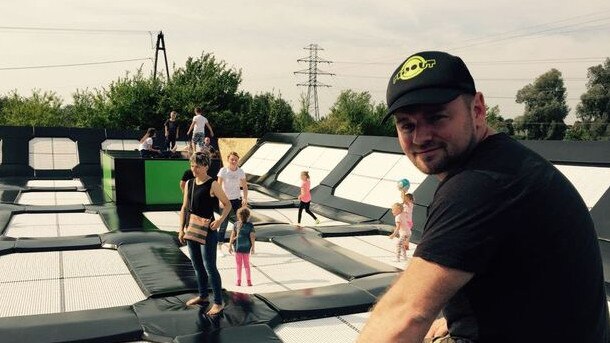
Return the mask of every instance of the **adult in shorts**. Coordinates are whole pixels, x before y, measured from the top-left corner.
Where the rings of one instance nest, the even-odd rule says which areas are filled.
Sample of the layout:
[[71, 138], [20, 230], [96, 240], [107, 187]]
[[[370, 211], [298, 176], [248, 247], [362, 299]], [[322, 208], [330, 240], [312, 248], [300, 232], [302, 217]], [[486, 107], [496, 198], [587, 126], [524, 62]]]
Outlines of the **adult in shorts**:
[[200, 147], [204, 145], [205, 131], [207, 126], [210, 136], [214, 137], [214, 133], [212, 128], [207, 118], [203, 116], [203, 110], [199, 107], [194, 109], [195, 114], [187, 132], [187, 136], [193, 132], [192, 141], [192, 151], [199, 151]]

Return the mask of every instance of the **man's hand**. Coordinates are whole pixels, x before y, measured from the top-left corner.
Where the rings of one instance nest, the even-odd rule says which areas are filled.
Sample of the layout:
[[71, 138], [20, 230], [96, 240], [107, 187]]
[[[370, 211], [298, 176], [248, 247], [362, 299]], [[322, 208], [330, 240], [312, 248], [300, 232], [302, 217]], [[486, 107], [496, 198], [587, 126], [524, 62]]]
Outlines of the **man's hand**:
[[426, 338], [432, 338], [443, 337], [447, 335], [448, 333], [448, 326], [447, 322], [445, 318], [441, 318], [434, 321], [425, 337]]

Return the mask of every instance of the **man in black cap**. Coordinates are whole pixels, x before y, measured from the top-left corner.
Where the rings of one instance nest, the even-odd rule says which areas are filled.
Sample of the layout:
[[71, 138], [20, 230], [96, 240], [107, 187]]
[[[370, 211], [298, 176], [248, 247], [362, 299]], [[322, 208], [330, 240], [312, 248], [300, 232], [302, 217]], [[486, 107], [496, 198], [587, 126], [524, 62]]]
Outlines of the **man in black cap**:
[[[430, 207], [422, 238], [408, 267], [377, 304], [361, 334], [359, 342], [497, 342], [607, 342], [609, 321], [600, 253], [592, 220], [582, 199], [566, 178], [550, 163], [504, 134], [496, 132], [486, 124], [486, 110], [482, 93], [476, 91], [474, 82], [464, 62], [458, 57], [441, 52], [428, 51], [410, 56], [392, 75], [387, 91], [388, 117], [394, 115], [400, 145], [413, 164], [424, 173], [435, 175], [441, 180]], [[444, 318], [436, 320], [441, 310]]]

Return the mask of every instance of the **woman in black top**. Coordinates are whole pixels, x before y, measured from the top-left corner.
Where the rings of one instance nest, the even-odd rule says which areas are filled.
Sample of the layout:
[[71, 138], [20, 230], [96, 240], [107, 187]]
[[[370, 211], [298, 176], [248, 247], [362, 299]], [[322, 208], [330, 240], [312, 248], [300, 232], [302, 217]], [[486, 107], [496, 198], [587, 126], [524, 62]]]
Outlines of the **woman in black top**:
[[179, 127], [178, 123], [176, 119], [177, 113], [175, 110], [170, 113], [170, 118], [166, 120], [164, 124], [166, 141], [167, 148], [170, 150], [174, 150], [176, 147], [176, 140], [179, 133]]
[[[208, 301], [208, 276], [214, 296], [214, 303], [207, 313], [209, 315], [216, 315], [223, 310], [221, 280], [216, 264], [216, 247], [218, 240], [217, 229], [226, 218], [231, 210], [231, 204], [219, 184], [207, 174], [210, 163], [210, 156], [201, 152], [191, 155], [190, 161], [191, 169], [195, 178], [188, 181], [185, 186], [183, 200], [180, 216], [180, 223], [179, 238], [181, 242], [187, 244], [193, 266], [195, 270], [199, 289], [199, 296], [191, 299], [185, 304], [189, 306], [203, 304]], [[203, 218], [207, 218], [212, 220], [208, 230], [206, 239], [203, 245], [191, 240], [185, 240], [184, 235], [188, 223], [184, 223], [184, 213], [189, 209], [193, 213]], [[224, 208], [220, 218], [214, 221], [214, 208], [218, 198], [223, 203]]]

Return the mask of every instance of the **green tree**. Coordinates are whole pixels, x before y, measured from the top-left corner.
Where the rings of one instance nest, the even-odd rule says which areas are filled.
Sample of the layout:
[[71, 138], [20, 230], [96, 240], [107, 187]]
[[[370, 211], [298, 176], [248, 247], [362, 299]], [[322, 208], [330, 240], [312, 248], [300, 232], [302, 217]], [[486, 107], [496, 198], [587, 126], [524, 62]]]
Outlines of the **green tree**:
[[254, 96], [239, 89], [241, 82], [241, 71], [227, 66], [226, 62], [216, 59], [212, 54], [204, 53], [198, 58], [189, 58], [183, 67], [175, 68], [170, 82], [165, 83], [162, 78], [155, 79], [152, 75], [144, 75], [141, 68], [134, 73], [127, 73], [105, 88], [77, 90], [72, 96], [72, 104], [62, 107], [62, 101], [55, 93], [35, 91], [31, 97], [25, 98], [14, 92], [4, 97], [0, 97], [0, 124], [5, 125], [67, 126], [121, 129], [144, 129], [150, 127], [161, 128], [170, 111], [175, 110], [179, 112], [179, 120], [189, 124], [194, 107], [203, 107], [217, 136], [254, 136], [259, 137], [268, 132], [293, 131], [295, 115], [290, 105], [279, 95], [264, 93]]
[[397, 135], [396, 129], [393, 118], [388, 118], [385, 123], [381, 123], [386, 114], [388, 109], [385, 103], [381, 102], [374, 105], [371, 112], [365, 118], [363, 122], [363, 135], [390, 136], [396, 137]]
[[582, 122], [578, 121], [577, 121], [570, 127], [569, 127], [564, 138], [566, 140], [577, 140], [582, 141], [587, 140], [591, 140], [589, 133], [589, 132]]
[[610, 140], [610, 58], [607, 58], [602, 64], [588, 68], [588, 74], [587, 91], [580, 96], [581, 101], [576, 107], [577, 116], [581, 122], [577, 127], [573, 126], [574, 130], [585, 131], [580, 134], [575, 133], [570, 135], [590, 140]]
[[174, 65], [174, 71], [170, 80], [164, 90], [164, 94], [160, 104], [160, 110], [166, 114], [173, 110], [177, 111], [182, 115], [190, 118], [195, 107], [202, 107], [213, 125], [216, 126], [216, 119], [223, 121], [228, 118], [216, 118], [216, 116], [224, 116], [227, 112], [238, 113], [243, 112], [244, 102], [244, 94], [237, 91], [241, 81], [241, 71], [227, 66], [226, 62], [217, 60], [211, 53], [203, 53], [199, 58], [188, 57], [184, 67], [176, 68]]
[[47, 127], [58, 126], [66, 126], [70, 125], [70, 121], [62, 107], [63, 100], [53, 92], [43, 92], [39, 90], [33, 90], [31, 97], [20, 96], [16, 91], [11, 92], [2, 102], [2, 106], [0, 116], [4, 125], [21, 126], [43, 126]]
[[65, 107], [68, 117], [72, 119], [73, 126], [78, 127], [107, 128], [112, 127], [107, 112], [106, 105], [106, 94], [102, 91], [96, 89], [92, 90], [86, 89], [84, 90], [78, 90], [72, 94], [73, 104]]
[[371, 95], [367, 92], [356, 92], [352, 90], [343, 90], [339, 95], [337, 99], [331, 108], [328, 115], [320, 120], [316, 126], [316, 132], [333, 134], [354, 135], [359, 135], [363, 133], [363, 123], [365, 119], [372, 112]]
[[301, 94], [300, 101], [300, 108], [299, 112], [295, 115], [294, 124], [294, 128], [296, 132], [314, 132], [316, 123], [313, 117], [308, 113], [307, 104], [307, 99]]
[[290, 132], [294, 130], [294, 113], [290, 105], [280, 96], [276, 96], [271, 93], [264, 93], [253, 96], [246, 112], [242, 116], [242, 129], [244, 134], [251, 137], [261, 137], [268, 132]]
[[512, 125], [512, 120], [506, 120], [502, 117], [500, 113], [500, 109], [498, 105], [496, 105], [490, 108], [486, 105], [486, 116], [488, 125], [494, 129], [498, 132], [502, 132], [512, 136], [514, 132]]
[[106, 102], [104, 106], [108, 120], [108, 128], [115, 128], [144, 129], [150, 127], [160, 127], [165, 120], [165, 114], [161, 112], [158, 105], [162, 96], [162, 83], [159, 79], [155, 79], [151, 76], [145, 77], [139, 68], [136, 73], [132, 75], [128, 73], [123, 77], [111, 83], [106, 93]]
[[515, 122], [515, 129], [519, 131], [523, 136], [523, 138], [537, 140], [541, 139], [550, 140], [558, 140], [563, 139], [566, 130], [566, 126], [564, 120], [568, 113], [569, 109], [565, 101], [566, 97], [566, 91], [561, 72], [556, 69], [551, 70], [537, 77], [533, 83], [527, 85], [518, 91], [516, 97], [516, 103], [525, 103], [525, 110], [524, 114], [520, 120]]
[[370, 93], [366, 92], [358, 92], [351, 90], [343, 90], [331, 108], [328, 115], [311, 127], [312, 131], [321, 133], [338, 134], [363, 135], [395, 135], [395, 129], [391, 120], [383, 124], [381, 122], [387, 110], [384, 104], [375, 104], [372, 100]]

